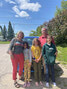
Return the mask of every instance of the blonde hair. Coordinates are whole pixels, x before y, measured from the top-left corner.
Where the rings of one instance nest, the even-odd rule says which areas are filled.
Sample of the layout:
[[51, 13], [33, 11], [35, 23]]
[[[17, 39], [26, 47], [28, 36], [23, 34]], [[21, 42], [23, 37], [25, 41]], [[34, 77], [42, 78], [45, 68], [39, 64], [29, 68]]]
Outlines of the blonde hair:
[[39, 42], [38, 43], [38, 45], [41, 49], [41, 45], [40, 41], [36, 38], [34, 38], [32, 42], [32, 45], [35, 46], [35, 41]]
[[17, 34], [17, 39], [20, 33], [23, 35], [22, 39], [24, 37], [24, 33], [21, 31], [20, 30]]

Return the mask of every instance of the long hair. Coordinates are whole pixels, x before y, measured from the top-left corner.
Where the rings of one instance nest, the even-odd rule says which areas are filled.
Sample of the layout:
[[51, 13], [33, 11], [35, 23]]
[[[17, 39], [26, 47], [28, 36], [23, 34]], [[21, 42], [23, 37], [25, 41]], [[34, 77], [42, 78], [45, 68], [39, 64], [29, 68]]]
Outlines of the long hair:
[[24, 41], [23, 44], [23, 45], [26, 44], [28, 49], [31, 47], [29, 46], [28, 42]]
[[41, 49], [41, 45], [40, 41], [36, 38], [34, 38], [32, 42], [32, 45], [35, 46], [35, 41], [39, 42], [38, 43], [38, 45]]
[[23, 35], [22, 39], [23, 37], [24, 39], [24, 33], [22, 31], [19, 31], [17, 34], [17, 39], [20, 33]]

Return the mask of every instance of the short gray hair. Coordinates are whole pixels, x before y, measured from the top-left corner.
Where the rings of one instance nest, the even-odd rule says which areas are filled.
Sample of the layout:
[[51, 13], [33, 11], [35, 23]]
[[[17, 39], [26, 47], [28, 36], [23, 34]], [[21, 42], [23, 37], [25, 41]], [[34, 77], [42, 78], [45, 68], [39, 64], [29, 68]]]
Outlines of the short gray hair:
[[48, 29], [47, 26], [44, 27], [40, 30], [43, 31], [43, 29]]

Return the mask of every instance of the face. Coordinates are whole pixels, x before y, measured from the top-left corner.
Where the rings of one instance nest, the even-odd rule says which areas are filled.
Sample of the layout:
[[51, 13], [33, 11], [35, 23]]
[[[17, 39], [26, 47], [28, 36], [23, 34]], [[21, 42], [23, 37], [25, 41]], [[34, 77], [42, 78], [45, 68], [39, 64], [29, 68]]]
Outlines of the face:
[[27, 48], [27, 44], [25, 42], [24, 47], [25, 48]]
[[43, 35], [47, 34], [47, 29], [43, 29], [42, 32]]
[[34, 41], [36, 46], [37, 44], [38, 46], [38, 41], [37, 40]]
[[21, 33], [19, 33], [18, 37], [21, 41], [23, 37], [23, 34]]
[[51, 43], [52, 39], [49, 35], [47, 38], [47, 42], [50, 43]]

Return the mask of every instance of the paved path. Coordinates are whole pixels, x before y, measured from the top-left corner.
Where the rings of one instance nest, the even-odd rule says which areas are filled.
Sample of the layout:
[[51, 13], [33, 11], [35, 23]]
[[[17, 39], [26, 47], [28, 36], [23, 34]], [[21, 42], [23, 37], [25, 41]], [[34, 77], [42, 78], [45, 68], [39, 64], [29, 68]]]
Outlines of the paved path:
[[[4, 44], [0, 44], [0, 89], [16, 89], [13, 84], [12, 75], [12, 66], [10, 58], [8, 54], [6, 53], [9, 46], [10, 45]], [[67, 67], [66, 69], [63, 65], [57, 64], [55, 67], [56, 73], [56, 77], [57, 87], [53, 87], [52, 84], [51, 82], [50, 84], [50, 88], [47, 89], [67, 89]], [[33, 81], [31, 83], [31, 87], [26, 89], [29, 89], [46, 89], [45, 85], [45, 81], [43, 80], [44, 87], [43, 85], [43, 87], [39, 85], [39, 87], [36, 87], [35, 85], [34, 78]], [[25, 88], [22, 87], [22, 84], [24, 84], [24, 82], [18, 80], [18, 81], [21, 86], [20, 88], [18, 89], [25, 89]], [[44, 77], [43, 78], [44, 80]]]

